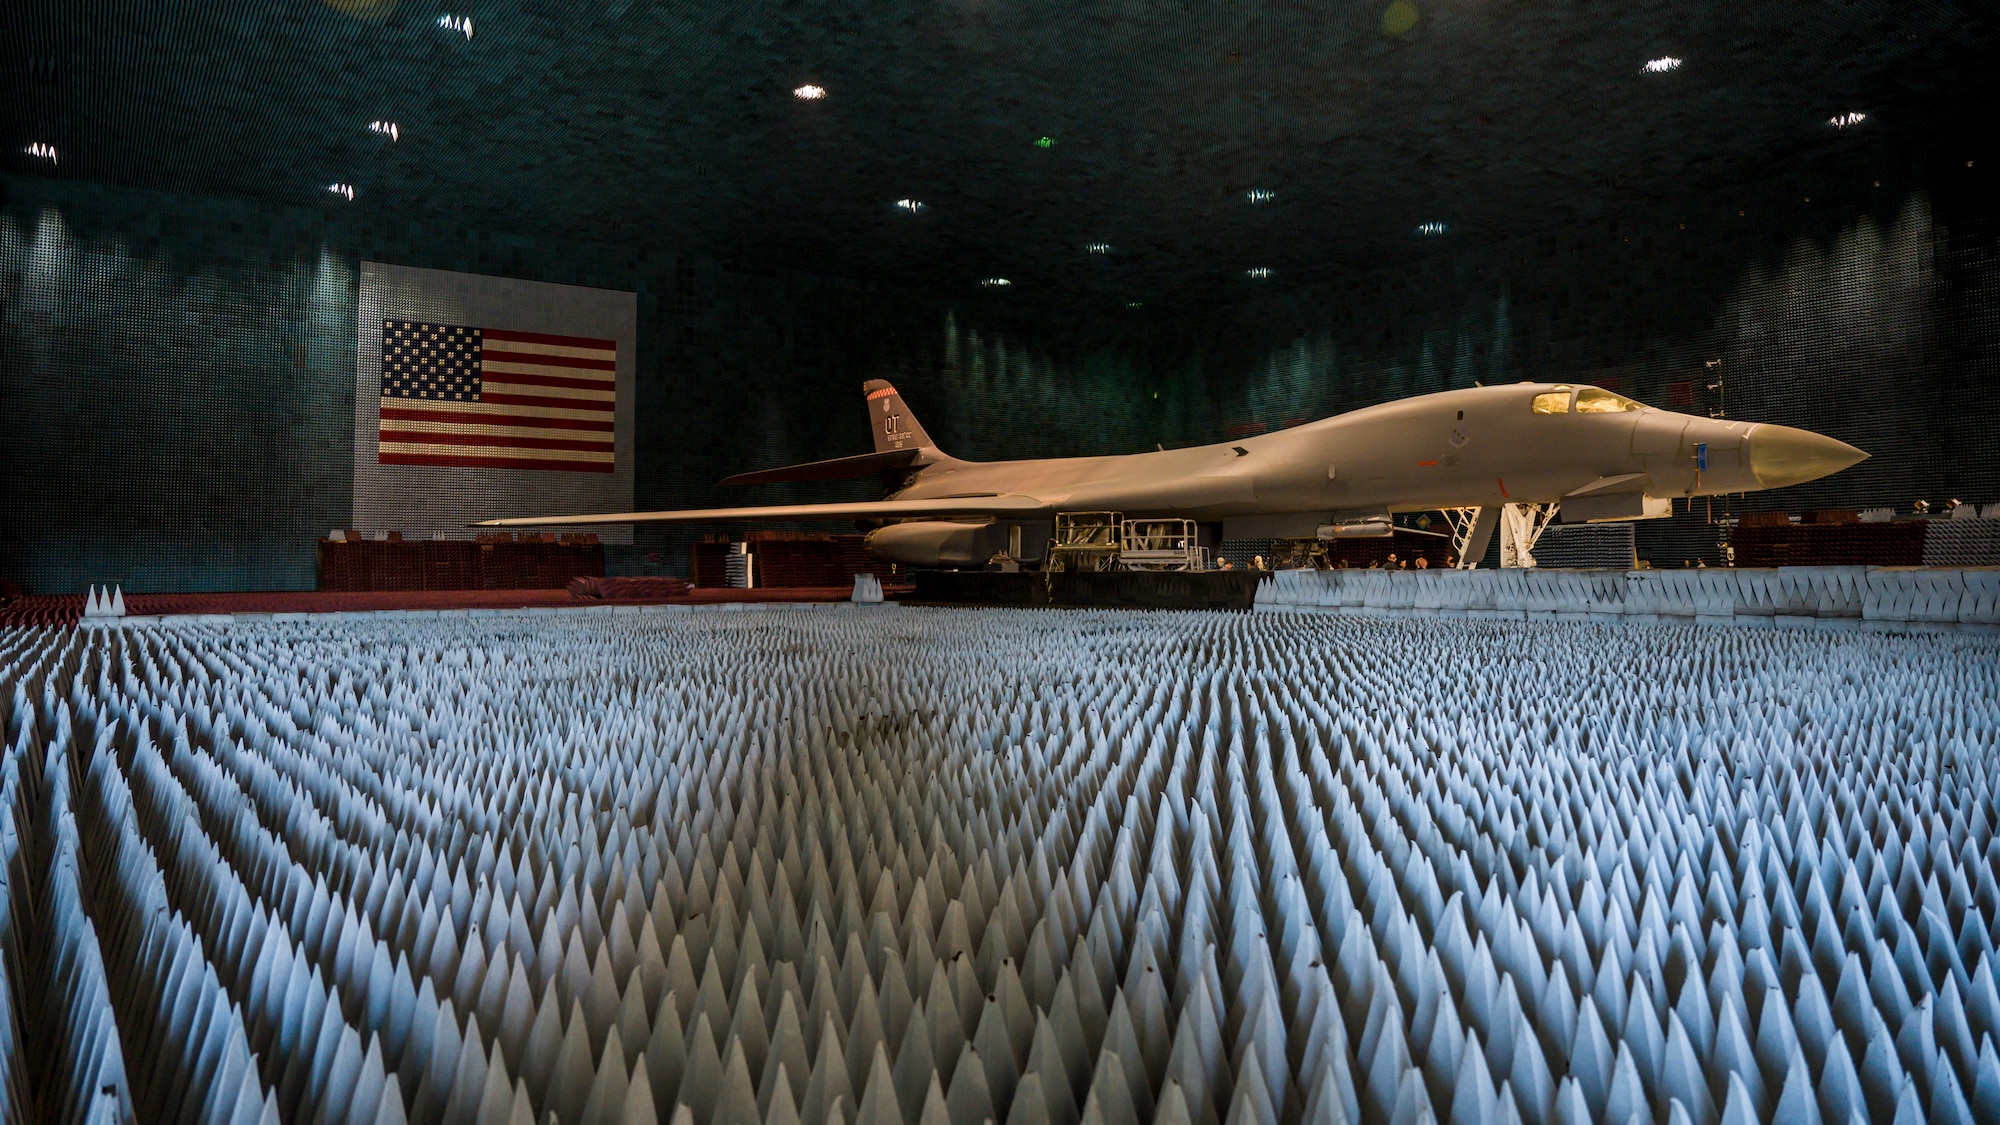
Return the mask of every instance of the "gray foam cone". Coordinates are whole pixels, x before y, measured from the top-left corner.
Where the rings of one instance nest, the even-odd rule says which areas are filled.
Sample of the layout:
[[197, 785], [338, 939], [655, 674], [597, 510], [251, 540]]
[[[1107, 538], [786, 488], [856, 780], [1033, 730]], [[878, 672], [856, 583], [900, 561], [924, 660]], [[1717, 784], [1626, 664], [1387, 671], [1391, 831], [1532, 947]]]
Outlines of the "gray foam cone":
[[[118, 632], [0, 631], [0, 834], [8, 876], [0, 943], [53, 951], [40, 974], [9, 983], [0, 1023], [0, 1080], [20, 1081], [25, 1027], [74, 1112], [108, 1085], [123, 1114], [222, 1121], [626, 1121], [636, 1118], [984, 1125], [1484, 1120], [1579, 1121], [1984, 1120], [2000, 1115], [1993, 807], [2000, 687], [1993, 642], [1979, 636], [1585, 625], [1550, 621], [1385, 621], [1331, 614], [940, 613], [906, 606], [889, 616], [807, 610], [256, 621]], [[92, 587], [85, 606], [116, 613], [123, 591]]]

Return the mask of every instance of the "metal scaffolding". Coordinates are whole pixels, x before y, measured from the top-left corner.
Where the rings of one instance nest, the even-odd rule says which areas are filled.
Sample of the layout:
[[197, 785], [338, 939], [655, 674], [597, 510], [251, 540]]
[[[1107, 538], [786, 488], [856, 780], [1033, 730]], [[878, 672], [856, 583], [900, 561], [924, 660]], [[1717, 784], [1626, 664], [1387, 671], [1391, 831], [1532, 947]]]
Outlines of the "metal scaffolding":
[[1121, 551], [1119, 561], [1123, 569], [1138, 571], [1188, 571], [1205, 569], [1206, 553], [1200, 545], [1196, 521], [1187, 519], [1154, 518], [1122, 521], [1120, 532]]
[[1054, 536], [1051, 541], [1045, 568], [1048, 572], [1069, 571], [1108, 571], [1116, 568], [1121, 549], [1122, 514], [1118, 512], [1074, 512], [1056, 514], [1054, 521]]

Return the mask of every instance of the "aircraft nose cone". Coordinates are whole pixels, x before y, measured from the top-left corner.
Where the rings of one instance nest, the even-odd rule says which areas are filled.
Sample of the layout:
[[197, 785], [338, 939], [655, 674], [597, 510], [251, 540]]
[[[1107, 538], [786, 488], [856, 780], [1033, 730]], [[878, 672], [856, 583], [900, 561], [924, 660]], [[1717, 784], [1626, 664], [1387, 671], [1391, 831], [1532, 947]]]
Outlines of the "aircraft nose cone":
[[1865, 452], [1838, 440], [1797, 428], [1763, 424], [1749, 438], [1749, 463], [1753, 474], [1762, 488], [1777, 488], [1822, 478], [1858, 463], [1868, 457]]

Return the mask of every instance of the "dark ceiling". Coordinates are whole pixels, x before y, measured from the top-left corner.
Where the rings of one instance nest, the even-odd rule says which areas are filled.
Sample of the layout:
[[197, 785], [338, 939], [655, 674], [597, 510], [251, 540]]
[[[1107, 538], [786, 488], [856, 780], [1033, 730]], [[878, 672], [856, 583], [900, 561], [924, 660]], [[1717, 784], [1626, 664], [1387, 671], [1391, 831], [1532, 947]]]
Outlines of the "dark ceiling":
[[[1212, 299], [1248, 288], [1245, 271], [1264, 266], [1278, 285], [1420, 253], [1441, 239], [1496, 237], [1704, 195], [1863, 149], [1885, 153], [1934, 133], [1991, 85], [2000, 28], [1991, 3], [1761, 0], [1596, 3], [1471, 0], [1239, 3], [1120, 0], [1099, 4], [977, 0], [753, 3], [748, 0], [271, 0], [189, 4], [7, 0], [1, 54], [10, 167], [20, 173], [364, 209], [381, 218], [670, 249], [958, 293], [1003, 275], [1020, 298], [1106, 308]], [[438, 26], [444, 14], [471, 16], [473, 37]], [[55, 167], [22, 151], [34, 142], [57, 146]], [[1685, 60], [1669, 74], [1641, 70], [1663, 55]], [[374, 119], [398, 124], [395, 142], [367, 132]], [[325, 193], [334, 181], [354, 185], [351, 205]], [[1848, 111], [1868, 116], [1849, 130], [1827, 120]], [[792, 95], [808, 82], [828, 91], [816, 102]]]

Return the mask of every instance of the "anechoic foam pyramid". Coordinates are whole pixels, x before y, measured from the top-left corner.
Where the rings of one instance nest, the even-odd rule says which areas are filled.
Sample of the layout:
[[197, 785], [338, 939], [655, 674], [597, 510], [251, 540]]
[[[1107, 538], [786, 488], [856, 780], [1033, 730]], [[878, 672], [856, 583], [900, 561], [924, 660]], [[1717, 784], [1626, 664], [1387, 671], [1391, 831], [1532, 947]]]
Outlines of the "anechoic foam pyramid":
[[1996, 764], [2000, 649], [1992, 639], [1198, 614], [794, 609], [765, 612], [1, 633], [0, 1120], [243, 1123], [723, 1123], [915, 1125], [1329, 1125], [1336, 1122], [2000, 1122]]

